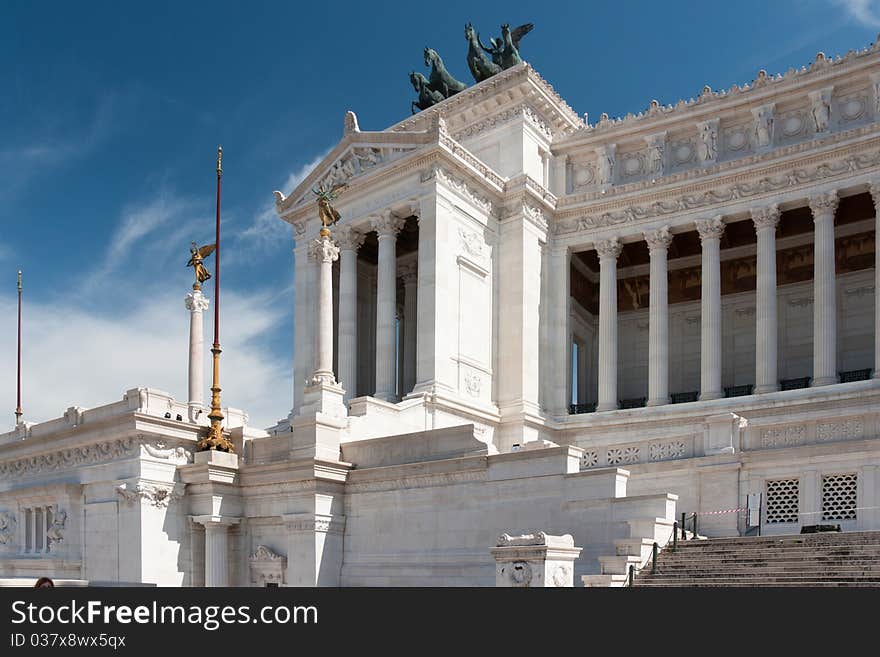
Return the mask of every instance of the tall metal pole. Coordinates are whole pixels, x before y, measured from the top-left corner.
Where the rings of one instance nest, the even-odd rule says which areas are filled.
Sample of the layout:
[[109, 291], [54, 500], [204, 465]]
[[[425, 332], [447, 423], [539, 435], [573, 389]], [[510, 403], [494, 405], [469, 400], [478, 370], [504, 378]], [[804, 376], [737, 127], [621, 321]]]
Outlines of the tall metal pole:
[[221, 351], [219, 338], [220, 276], [220, 218], [221, 196], [222, 160], [222, 147], [218, 147], [217, 164], [216, 223], [214, 297], [214, 339], [211, 351], [213, 355], [213, 377], [211, 391], [211, 410], [208, 416], [211, 422], [207, 437], [199, 441], [198, 449], [202, 451], [213, 450], [228, 452], [233, 452], [234, 448], [231, 442], [223, 436], [222, 423], [224, 418], [221, 408], [220, 396], [221, 390], [219, 380], [219, 358]]
[[16, 426], [22, 424], [21, 391], [21, 355], [22, 333], [21, 328], [22, 324], [21, 320], [22, 316], [22, 273], [19, 269], [17, 282], [18, 298], [18, 317], [17, 340], [17, 403], [15, 412]]

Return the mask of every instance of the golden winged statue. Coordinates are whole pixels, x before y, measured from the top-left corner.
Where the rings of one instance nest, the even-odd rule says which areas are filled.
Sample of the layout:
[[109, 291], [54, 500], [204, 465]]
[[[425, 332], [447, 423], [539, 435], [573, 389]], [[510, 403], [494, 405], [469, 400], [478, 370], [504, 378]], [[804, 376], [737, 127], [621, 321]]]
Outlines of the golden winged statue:
[[335, 183], [330, 188], [326, 188], [323, 184], [317, 188], [312, 190], [316, 196], [319, 210], [319, 217], [322, 223], [323, 231], [327, 229], [338, 221], [341, 217], [340, 213], [331, 205], [331, 201], [335, 200], [339, 195], [341, 189], [345, 187], [345, 183]]
[[203, 282], [211, 278], [211, 275], [203, 264], [203, 259], [212, 254], [216, 248], [216, 244], [205, 245], [200, 248], [192, 241], [190, 250], [191, 256], [186, 266], [194, 268], [196, 279], [193, 288], [199, 291]]

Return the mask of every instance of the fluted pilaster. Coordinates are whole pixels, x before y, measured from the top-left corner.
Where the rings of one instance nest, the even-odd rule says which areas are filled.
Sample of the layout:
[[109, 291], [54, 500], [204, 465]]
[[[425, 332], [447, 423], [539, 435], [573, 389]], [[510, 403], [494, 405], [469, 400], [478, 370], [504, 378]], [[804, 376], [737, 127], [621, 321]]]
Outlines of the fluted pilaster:
[[814, 221], [814, 311], [813, 386], [818, 386], [832, 384], [838, 381], [836, 365], [836, 297], [834, 228], [834, 216], [838, 203], [836, 190], [810, 197], [810, 205]]

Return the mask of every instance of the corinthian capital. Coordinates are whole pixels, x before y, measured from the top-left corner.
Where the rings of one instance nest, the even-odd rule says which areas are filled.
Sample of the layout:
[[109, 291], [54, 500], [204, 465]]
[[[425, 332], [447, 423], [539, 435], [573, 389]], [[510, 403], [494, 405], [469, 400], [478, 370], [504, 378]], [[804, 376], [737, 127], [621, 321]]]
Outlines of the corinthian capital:
[[780, 212], [777, 204], [772, 204], [768, 206], [753, 208], [751, 210], [751, 217], [755, 226], [756, 230], [769, 229], [775, 230], [778, 225], [780, 218]]
[[673, 236], [670, 231], [668, 226], [663, 226], [655, 230], [643, 234], [648, 246], [649, 251], [660, 250], [667, 250], [673, 240]]
[[809, 206], [813, 214], [814, 220], [829, 215], [833, 217], [838, 205], [838, 196], [836, 190], [815, 195], [809, 198]]
[[600, 259], [608, 259], [608, 258], [616, 260], [622, 249], [622, 245], [615, 236], [608, 239], [598, 241], [595, 246]]
[[724, 223], [720, 215], [712, 218], [696, 220], [695, 223], [696, 229], [702, 242], [711, 239], [720, 239], [724, 231]]
[[335, 231], [338, 246], [342, 250], [352, 250], [357, 251], [364, 242], [365, 235], [351, 226], [347, 225], [340, 228]]
[[327, 237], [322, 237], [312, 241], [309, 245], [309, 255], [319, 262], [331, 263], [339, 258], [339, 248]]
[[405, 223], [405, 219], [400, 218], [394, 215], [389, 211], [384, 211], [381, 216], [372, 218], [371, 223], [373, 228], [379, 236], [394, 236], [401, 230]]

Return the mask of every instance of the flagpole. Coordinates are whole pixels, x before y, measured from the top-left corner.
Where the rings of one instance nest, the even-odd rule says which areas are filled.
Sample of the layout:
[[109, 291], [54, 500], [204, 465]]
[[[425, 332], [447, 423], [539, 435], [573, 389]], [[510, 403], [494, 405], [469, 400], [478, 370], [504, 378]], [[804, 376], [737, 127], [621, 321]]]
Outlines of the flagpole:
[[22, 305], [22, 273], [19, 269], [17, 282], [18, 298], [18, 322], [17, 353], [17, 403], [15, 412], [16, 422], [16, 427], [22, 423], [21, 392], [21, 351], [22, 333], [21, 329]]
[[219, 357], [221, 352], [219, 336], [220, 278], [220, 219], [221, 197], [222, 161], [222, 147], [218, 147], [217, 162], [216, 222], [215, 230], [216, 234], [214, 292], [214, 339], [211, 351], [213, 355], [213, 378], [211, 390], [211, 410], [208, 416], [210, 420], [210, 426], [207, 436], [198, 442], [198, 450], [214, 450], [233, 453], [234, 448], [231, 442], [223, 436], [222, 423], [224, 416], [222, 412], [220, 397], [221, 390], [219, 380]]

